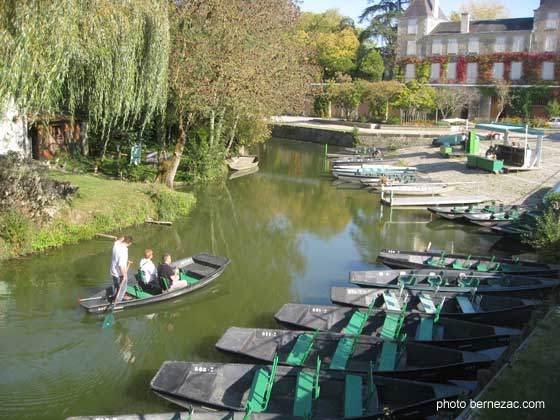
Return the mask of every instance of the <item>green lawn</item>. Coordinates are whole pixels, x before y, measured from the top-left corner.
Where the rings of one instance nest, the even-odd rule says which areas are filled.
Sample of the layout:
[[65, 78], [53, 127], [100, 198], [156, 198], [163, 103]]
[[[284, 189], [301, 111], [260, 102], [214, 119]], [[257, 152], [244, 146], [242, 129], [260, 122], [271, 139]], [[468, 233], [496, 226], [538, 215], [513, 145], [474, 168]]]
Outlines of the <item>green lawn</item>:
[[560, 313], [557, 312], [547, 320], [539, 323], [535, 334], [526, 348], [516, 356], [511, 366], [507, 367], [482, 397], [482, 401], [544, 401], [545, 409], [487, 408], [476, 410], [472, 418], [483, 420], [551, 419], [560, 419], [560, 387]]

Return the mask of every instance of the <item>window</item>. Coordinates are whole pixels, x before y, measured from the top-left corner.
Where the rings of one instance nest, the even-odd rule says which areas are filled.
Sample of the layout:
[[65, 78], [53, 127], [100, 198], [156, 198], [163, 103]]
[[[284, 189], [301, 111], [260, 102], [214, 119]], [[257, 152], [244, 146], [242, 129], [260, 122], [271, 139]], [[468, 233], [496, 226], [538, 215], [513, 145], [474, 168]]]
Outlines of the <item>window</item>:
[[405, 74], [405, 80], [408, 81], [413, 80], [415, 77], [415, 65], [413, 64], [408, 64], [406, 65]]
[[522, 73], [522, 63], [520, 62], [513, 62], [511, 63], [510, 74], [510, 79], [513, 80], [517, 80], [521, 79]]
[[558, 19], [559, 15], [558, 12], [549, 12], [548, 14], [547, 12], [546, 23], [546, 29], [557, 29], [558, 23]]
[[477, 81], [478, 75], [478, 68], [477, 63], [468, 63], [467, 65], [466, 78], [467, 83], [474, 83]]
[[478, 54], [479, 52], [479, 42], [478, 38], [469, 38], [468, 43], [468, 53], [473, 53]]
[[442, 53], [442, 41], [440, 40], [433, 40], [432, 45], [432, 54], [435, 55], [441, 55]]
[[455, 80], [457, 77], [456, 72], [456, 68], [457, 64], [454, 62], [449, 62], [447, 68], [447, 72], [446, 79], [449, 80]]
[[553, 80], [554, 78], [554, 63], [552, 62], [543, 62], [542, 65], [542, 80]]
[[493, 64], [493, 79], [503, 79], [504, 73], [504, 63], [499, 62]]
[[557, 50], [556, 49], [556, 36], [554, 35], [547, 35], [545, 39], [545, 51], [549, 52]]
[[457, 54], [458, 50], [457, 40], [455, 39], [449, 39], [448, 42], [447, 49], [447, 53], [450, 54]]
[[433, 63], [431, 64], [430, 73], [430, 80], [439, 80], [440, 78], [441, 69], [441, 65], [438, 63]]
[[408, 21], [408, 25], [407, 34], [416, 34], [417, 32], [417, 20], [415, 19], [409, 19]]
[[525, 40], [524, 36], [516, 36], [513, 38], [512, 51], [513, 52], [520, 52], [524, 51], [525, 41]]
[[495, 41], [494, 48], [494, 52], [496, 53], [500, 53], [505, 52], [506, 48], [506, 37], [497, 37]]
[[416, 53], [416, 41], [407, 41], [406, 50], [406, 54], [409, 55], [415, 55]]

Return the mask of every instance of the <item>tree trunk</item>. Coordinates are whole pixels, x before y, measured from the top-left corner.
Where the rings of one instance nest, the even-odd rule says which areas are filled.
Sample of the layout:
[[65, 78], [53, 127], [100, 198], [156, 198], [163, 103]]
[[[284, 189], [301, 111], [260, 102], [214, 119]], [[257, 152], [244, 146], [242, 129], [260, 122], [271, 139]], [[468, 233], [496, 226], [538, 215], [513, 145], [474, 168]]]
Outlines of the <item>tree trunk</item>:
[[230, 150], [232, 145], [235, 138], [236, 130], [239, 118], [240, 117], [236, 115], [232, 128], [229, 141], [227, 146], [226, 153], [226, 154], [229, 153]]
[[106, 135], [106, 137], [103, 146], [101, 158], [102, 161], [105, 160], [107, 147], [109, 139], [109, 135]]
[[170, 159], [161, 161], [158, 170], [158, 174], [156, 178], [156, 182], [163, 183], [169, 188], [173, 188], [175, 178], [180, 162], [181, 157], [186, 143], [187, 136], [186, 134], [192, 118], [192, 114], [188, 115], [186, 127], [183, 120], [183, 116], [179, 116], [179, 134], [172, 157]]
[[386, 101], [385, 108], [385, 122], [388, 122], [389, 116], [389, 101]]
[[223, 127], [223, 123], [225, 112], [225, 107], [218, 112], [216, 125], [215, 134], [215, 138], [219, 143], [221, 140], [222, 131]]
[[80, 130], [79, 139], [80, 149], [82, 156], [88, 156], [89, 154], [88, 136], [87, 132], [88, 126], [87, 122], [81, 122], [79, 126]]

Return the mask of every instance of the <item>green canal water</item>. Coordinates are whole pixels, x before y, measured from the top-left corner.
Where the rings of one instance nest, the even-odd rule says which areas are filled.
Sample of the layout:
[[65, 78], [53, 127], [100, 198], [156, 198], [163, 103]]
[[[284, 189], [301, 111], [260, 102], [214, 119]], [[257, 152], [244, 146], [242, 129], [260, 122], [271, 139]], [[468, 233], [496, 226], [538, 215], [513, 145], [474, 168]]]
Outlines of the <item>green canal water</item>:
[[229, 257], [232, 261], [223, 275], [207, 288], [176, 301], [116, 314], [117, 325], [108, 331], [101, 328], [102, 318], [85, 315], [75, 301], [109, 285], [108, 268], [112, 243], [105, 240], [94, 240], [52, 251], [46, 254], [4, 262], [0, 267], [0, 419], [62, 419], [72, 415], [114, 414], [169, 411], [174, 408], [150, 393], [149, 382], [164, 360], [231, 361], [212, 347], [228, 326], [275, 327], [273, 314], [286, 302], [328, 303], [330, 286], [346, 286], [349, 270], [372, 268], [380, 248], [424, 249], [430, 241], [433, 248], [487, 254], [498, 238], [474, 228], [458, 228], [448, 222], [432, 221], [428, 212], [406, 210], [389, 212], [372, 193], [336, 188], [325, 169], [324, 146], [284, 140], [273, 139], [259, 148], [260, 171], [253, 175], [203, 186], [195, 191], [198, 201], [191, 215], [170, 227], [144, 226], [127, 230], [136, 240], [130, 251], [130, 258], [138, 262], [145, 247], [152, 247], [158, 256], [167, 251], [177, 258], [205, 251]]

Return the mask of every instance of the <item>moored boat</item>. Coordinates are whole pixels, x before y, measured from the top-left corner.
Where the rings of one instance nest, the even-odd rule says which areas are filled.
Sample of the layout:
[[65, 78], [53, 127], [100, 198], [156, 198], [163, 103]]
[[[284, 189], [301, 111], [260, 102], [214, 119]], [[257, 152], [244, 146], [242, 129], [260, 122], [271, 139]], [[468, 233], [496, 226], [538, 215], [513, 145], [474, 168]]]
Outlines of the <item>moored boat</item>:
[[405, 185], [380, 185], [374, 189], [382, 193], [396, 195], [420, 196], [429, 195], [440, 195], [454, 190], [454, 187], [443, 183], [412, 183]]
[[183, 407], [194, 405], [221, 410], [230, 410], [247, 413], [247, 417], [258, 419], [264, 413], [282, 416], [286, 418], [337, 419], [349, 418], [356, 419], [373, 419], [384, 416], [395, 418], [422, 418], [436, 413], [436, 400], [457, 398], [466, 389], [453, 385], [435, 384], [384, 377], [371, 373], [348, 373], [333, 371], [322, 371], [319, 360], [316, 369], [305, 369], [298, 367], [278, 366], [276, 358], [272, 365], [200, 363], [165, 361], [151, 382], [151, 388], [158, 395]]
[[485, 215], [500, 214], [504, 214], [507, 212], [514, 211], [519, 207], [515, 206], [510, 206], [489, 204], [484, 206], [475, 206], [471, 205], [467, 206], [453, 206], [431, 207], [427, 207], [428, 211], [448, 220], [460, 219], [467, 215], [483, 215], [480, 217], [485, 217]]
[[479, 256], [460, 254], [450, 254], [431, 252], [394, 250], [388, 249], [384, 249], [379, 253], [378, 260], [387, 266], [396, 268], [453, 270], [470, 271], [485, 273], [489, 271], [499, 273], [519, 275], [556, 277], [558, 274], [558, 266], [544, 263], [540, 263], [513, 259], [497, 258], [493, 256]]
[[[208, 253], [201, 253], [176, 261], [171, 264], [171, 266], [180, 270], [182, 279], [188, 283], [188, 286], [174, 289], [163, 290], [158, 294], [152, 294], [144, 291], [135, 277], [129, 274], [126, 292], [124, 300], [114, 306], [114, 310], [122, 310], [161, 302], [174, 299], [193, 292], [206, 286], [222, 274], [225, 268], [230, 262], [229, 258], [215, 256]], [[110, 288], [101, 291], [91, 297], [79, 300], [80, 306], [90, 313], [104, 313], [111, 305], [110, 296]]]
[[[216, 349], [262, 362], [273, 362], [275, 355], [278, 355], [279, 364], [312, 368], [317, 357], [321, 358], [324, 369], [352, 372], [368, 372], [373, 362], [373, 373], [387, 376], [425, 381], [444, 382], [449, 379], [475, 379], [477, 369], [489, 367], [496, 359], [485, 354], [469, 352], [417, 343], [393, 342], [371, 337], [362, 336], [348, 337], [343, 334], [328, 332], [314, 332], [230, 327], [216, 344]], [[496, 352], [497, 357], [502, 353]]]
[[[329, 305], [290, 304], [284, 304], [275, 315], [275, 319], [282, 324], [294, 329], [315, 330], [343, 333], [351, 335], [363, 335], [392, 340], [398, 335], [402, 336], [406, 333], [407, 341], [460, 349], [467, 351], [476, 351], [508, 345], [511, 336], [520, 335], [520, 330], [440, 317], [436, 320], [434, 316], [428, 316], [412, 313], [396, 314], [392, 312], [370, 308], [366, 311], [352, 308]], [[354, 328], [356, 313], [361, 320], [360, 328]], [[390, 328], [395, 324], [400, 324], [398, 331], [394, 331]], [[389, 334], [390, 330], [396, 334]]]
[[439, 315], [443, 317], [488, 324], [519, 327], [530, 320], [533, 312], [544, 305], [543, 301], [539, 300], [508, 296], [479, 295], [470, 293], [421, 291], [417, 290], [404, 290], [400, 292], [393, 289], [371, 288], [359, 288], [331, 287], [331, 302], [340, 305], [367, 308], [374, 301], [377, 308], [388, 310], [400, 310], [406, 301], [408, 312], [423, 314], [434, 314], [440, 304], [442, 305]]
[[433, 291], [461, 293], [468, 292], [472, 290], [479, 294], [519, 296], [526, 297], [534, 297], [545, 296], [558, 287], [559, 283], [557, 279], [508, 275], [494, 272], [464, 272], [456, 270], [444, 270], [440, 271], [426, 270], [371, 270], [367, 271], [351, 271], [349, 277], [351, 283], [364, 287], [401, 289], [425, 291]]
[[247, 156], [238, 156], [227, 159], [226, 162], [228, 166], [231, 170], [236, 171], [248, 170], [257, 167], [259, 163], [257, 155], [249, 155]]

